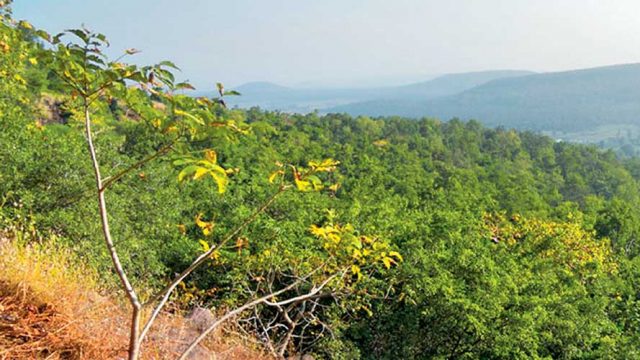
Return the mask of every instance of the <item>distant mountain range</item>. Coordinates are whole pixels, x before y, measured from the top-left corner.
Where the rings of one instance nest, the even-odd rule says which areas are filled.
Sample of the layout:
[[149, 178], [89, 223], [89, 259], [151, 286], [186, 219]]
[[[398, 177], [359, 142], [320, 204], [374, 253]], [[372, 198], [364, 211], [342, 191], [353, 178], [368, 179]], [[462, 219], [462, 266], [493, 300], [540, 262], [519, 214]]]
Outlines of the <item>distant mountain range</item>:
[[491, 71], [444, 75], [431, 80], [402, 86], [397, 86], [366, 88], [293, 88], [266, 82], [253, 82], [242, 85], [234, 89], [240, 92], [242, 96], [228, 99], [229, 104], [241, 107], [259, 106], [264, 109], [292, 112], [310, 112], [316, 110], [323, 110], [338, 106], [370, 101], [376, 99], [412, 100], [419, 101], [455, 94], [496, 79], [527, 75], [534, 73], [525, 71], [501, 70], [499, 71]]
[[456, 117], [463, 119], [476, 119], [490, 126], [501, 126], [544, 131], [574, 132], [606, 125], [640, 125], [640, 64], [626, 64], [579, 70], [549, 73], [536, 73], [525, 71], [492, 71], [444, 75], [428, 81], [402, 86], [365, 89], [300, 89], [284, 87], [268, 83], [250, 83], [237, 88], [244, 95], [230, 102], [241, 107], [258, 106], [267, 109], [295, 112], [308, 112], [316, 109], [323, 113], [334, 112], [374, 116], [436, 117], [445, 120]]

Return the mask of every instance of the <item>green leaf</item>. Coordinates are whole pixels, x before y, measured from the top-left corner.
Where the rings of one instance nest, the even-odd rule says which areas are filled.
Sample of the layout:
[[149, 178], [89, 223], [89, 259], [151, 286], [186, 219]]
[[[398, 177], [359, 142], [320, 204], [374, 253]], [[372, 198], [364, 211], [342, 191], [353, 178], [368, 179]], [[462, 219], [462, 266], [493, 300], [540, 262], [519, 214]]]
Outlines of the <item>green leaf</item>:
[[176, 66], [173, 62], [165, 60], [166, 61], [162, 61], [156, 65], [161, 66], [172, 68], [176, 70], [180, 70], [180, 68]]
[[228, 90], [223, 93], [224, 96], [240, 96], [241, 94], [240, 92], [233, 90]]
[[183, 181], [185, 177], [190, 175], [194, 173], [199, 167], [200, 166], [193, 165], [185, 167], [182, 171], [181, 170], [178, 176], [178, 181]]
[[176, 90], [185, 90], [183, 89], [191, 90], [195, 90], [195, 87], [190, 84], [186, 82], [182, 82], [175, 85], [175, 87]]
[[198, 160], [190, 159], [180, 159], [173, 161], [173, 165], [176, 166], [180, 166], [188, 164], [192, 164], [196, 162]]
[[82, 40], [85, 44], [88, 43], [89, 39], [89, 35], [85, 30], [77, 29], [66, 29], [65, 32], [73, 34]]
[[37, 36], [44, 40], [48, 42], [52, 42], [52, 38], [50, 34], [43, 30], [37, 30], [36, 33]]
[[324, 184], [323, 186], [321, 179], [314, 175], [311, 175], [306, 178], [311, 182], [312, 188], [315, 191], [319, 191], [323, 189], [324, 188]]

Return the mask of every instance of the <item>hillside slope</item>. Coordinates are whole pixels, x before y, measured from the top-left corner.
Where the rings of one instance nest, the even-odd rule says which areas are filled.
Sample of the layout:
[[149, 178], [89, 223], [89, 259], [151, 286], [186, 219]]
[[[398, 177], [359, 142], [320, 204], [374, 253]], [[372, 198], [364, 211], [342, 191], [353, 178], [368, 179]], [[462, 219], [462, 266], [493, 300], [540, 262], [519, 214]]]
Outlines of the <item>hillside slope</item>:
[[367, 102], [332, 108], [331, 112], [345, 112], [354, 115], [396, 115], [412, 117], [430, 116], [445, 119], [457, 117], [466, 119], [471, 118], [478, 119], [490, 126], [498, 125], [522, 129], [576, 131], [591, 128], [605, 124], [640, 124], [640, 88], [637, 84], [640, 80], [640, 64], [627, 64], [572, 71], [538, 74], [494, 80], [455, 95], [438, 99], [388, 99], [383, 101]]

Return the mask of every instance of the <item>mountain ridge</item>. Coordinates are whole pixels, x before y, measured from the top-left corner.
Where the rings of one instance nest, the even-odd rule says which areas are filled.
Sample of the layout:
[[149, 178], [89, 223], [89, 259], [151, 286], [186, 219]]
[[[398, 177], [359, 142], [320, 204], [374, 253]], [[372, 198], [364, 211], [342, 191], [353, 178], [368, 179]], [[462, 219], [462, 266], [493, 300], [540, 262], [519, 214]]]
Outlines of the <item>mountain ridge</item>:
[[391, 98], [396, 99], [408, 98], [425, 99], [451, 95], [498, 78], [522, 76], [534, 73], [523, 70], [490, 70], [473, 72], [446, 74], [432, 79], [403, 85], [395, 86], [364, 88], [299, 88], [283, 86], [275, 83], [262, 81], [246, 83], [234, 88], [242, 94], [242, 96], [231, 100], [229, 104], [241, 107], [257, 106], [270, 110], [277, 110], [299, 112], [307, 112], [329, 108], [338, 105], [346, 105], [357, 102]]
[[385, 116], [394, 115], [410, 117], [436, 117], [446, 120], [452, 118], [477, 119], [489, 126], [505, 126], [531, 130], [556, 130], [571, 131], [584, 127], [590, 128], [604, 124], [640, 124], [640, 117], [635, 115], [640, 113], [640, 89], [637, 85], [640, 81], [640, 63], [632, 63], [546, 73], [541, 73], [509, 78], [496, 79], [456, 94], [440, 98], [421, 101], [388, 99], [348, 104], [327, 109], [326, 112], [344, 112], [353, 115]]

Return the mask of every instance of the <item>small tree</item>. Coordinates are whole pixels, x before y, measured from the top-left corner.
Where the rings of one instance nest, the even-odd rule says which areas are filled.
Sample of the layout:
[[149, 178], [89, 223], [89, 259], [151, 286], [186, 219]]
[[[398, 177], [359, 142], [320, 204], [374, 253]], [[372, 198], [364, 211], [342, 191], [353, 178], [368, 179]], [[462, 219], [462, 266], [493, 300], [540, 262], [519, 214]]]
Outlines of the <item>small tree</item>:
[[[217, 83], [218, 96], [194, 98], [181, 94], [181, 90], [194, 89], [186, 82], [176, 82], [172, 71], [178, 69], [172, 62], [164, 61], [152, 66], [138, 66], [124, 63], [123, 59], [138, 52], [135, 48], [127, 50], [117, 59], [110, 61], [103, 51], [109, 44], [104, 35], [82, 28], [69, 30], [54, 36], [41, 31], [33, 32], [50, 43], [51, 49], [44, 52], [41, 58], [64, 83], [74, 104], [81, 114], [88, 152], [93, 168], [95, 183], [94, 191], [96, 195], [102, 232], [115, 272], [131, 306], [131, 321], [128, 353], [130, 359], [138, 359], [144, 341], [154, 322], [179, 284], [209, 259], [217, 257], [219, 249], [235, 239], [283, 193], [290, 190], [304, 192], [321, 191], [325, 188], [321, 174], [335, 171], [339, 163], [331, 159], [309, 162], [305, 168], [291, 164], [279, 164], [269, 179], [275, 188], [273, 194], [247, 218], [218, 241], [202, 242], [204, 251], [185, 269], [154, 295], [147, 299], [141, 299], [120, 260], [110, 227], [106, 194], [115, 183], [132, 172], [171, 152], [175, 158], [174, 165], [180, 168], [178, 181], [212, 179], [220, 194], [224, 193], [235, 170], [223, 168], [218, 162], [216, 150], [190, 151], [189, 142], [208, 138], [222, 132], [228, 136], [236, 136], [250, 129], [232, 117], [226, 116], [224, 96], [239, 95]], [[287, 331], [274, 333], [274, 328], [263, 327], [260, 331], [267, 335], [282, 337], [274, 348], [271, 341], [266, 342], [275, 354], [283, 356], [294, 333], [301, 323], [312, 321], [320, 299], [328, 297], [339, 300], [353, 293], [359, 281], [374, 274], [381, 267], [388, 268], [401, 259], [399, 254], [390, 250], [388, 243], [373, 237], [361, 236], [349, 225], [339, 226], [331, 221], [322, 227], [314, 226], [310, 230], [322, 242], [323, 256], [302, 264], [289, 274], [281, 274], [277, 282], [275, 275], [252, 291], [253, 300], [227, 312], [193, 341], [179, 358], [185, 358], [201, 340], [224, 322], [260, 305], [276, 309]], [[98, 105], [107, 106], [121, 101], [139, 121], [146, 121], [157, 131], [159, 143], [154, 153], [109, 176], [104, 176], [94, 138], [92, 114]], [[211, 234], [212, 224], [197, 218], [196, 222], [205, 236]]]

